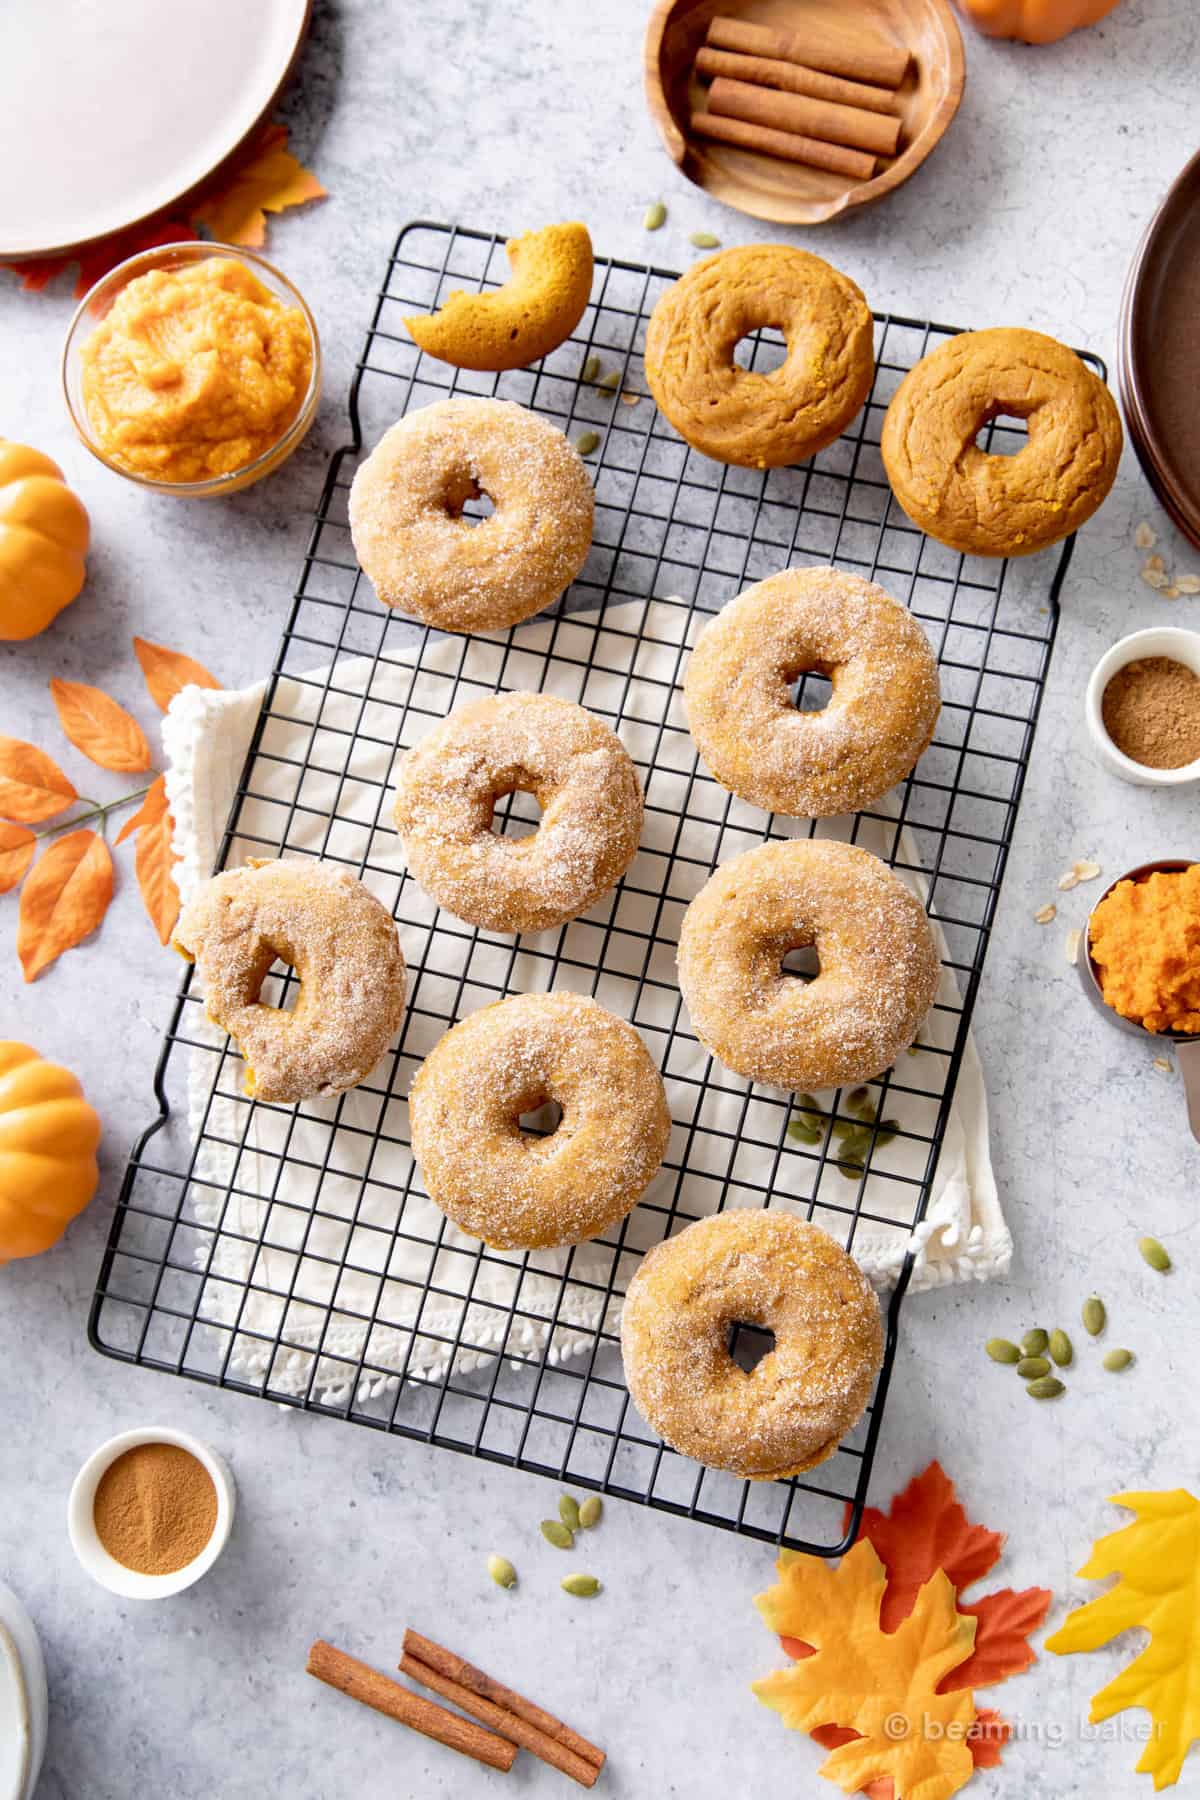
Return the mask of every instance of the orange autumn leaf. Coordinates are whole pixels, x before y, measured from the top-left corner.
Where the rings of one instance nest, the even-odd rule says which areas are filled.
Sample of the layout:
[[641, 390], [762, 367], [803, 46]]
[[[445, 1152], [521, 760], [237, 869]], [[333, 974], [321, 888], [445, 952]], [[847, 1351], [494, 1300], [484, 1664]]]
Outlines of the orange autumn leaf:
[[147, 791], [138, 810], [123, 826], [115, 841], [118, 846], [138, 830], [155, 825], [167, 810], [165, 776], [159, 775]]
[[197, 233], [188, 223], [176, 220], [158, 220], [105, 238], [90, 246], [84, 254], [74, 253], [1, 265], [19, 278], [23, 290], [30, 292], [40, 292], [78, 261], [79, 269], [73, 296], [79, 300], [105, 274], [132, 255], [169, 243], [195, 240]]
[[23, 825], [0, 821], [0, 894], [7, 892], [18, 885], [23, 878], [35, 853], [36, 841], [34, 834]]
[[116, 701], [95, 686], [56, 679], [51, 680], [50, 687], [63, 731], [74, 746], [99, 766], [115, 772], [134, 773], [149, 769], [152, 754], [144, 734], [134, 718]]
[[146, 911], [163, 945], [168, 941], [180, 911], [180, 896], [173, 878], [174, 859], [171, 847], [173, 824], [169, 811], [164, 810], [156, 820], [139, 830], [135, 853], [135, 872]]
[[288, 133], [286, 126], [275, 124], [268, 126], [255, 145], [250, 156], [225, 187], [203, 197], [193, 211], [192, 222], [220, 242], [258, 248], [265, 240], [265, 212], [276, 212], [325, 196], [326, 190], [287, 149]]
[[65, 774], [49, 756], [30, 743], [10, 737], [0, 737], [0, 816], [29, 824], [41, 822], [64, 810], [78, 798], [76, 790]]
[[222, 686], [207, 669], [189, 656], [135, 636], [133, 645], [151, 696], [164, 713], [176, 695], [188, 684], [216, 690]]
[[96, 832], [84, 829], [67, 834], [52, 844], [35, 864], [21, 891], [17, 939], [17, 948], [26, 982], [31, 982], [59, 956], [91, 934], [102, 921], [113, 893], [113, 867], [108, 848]]

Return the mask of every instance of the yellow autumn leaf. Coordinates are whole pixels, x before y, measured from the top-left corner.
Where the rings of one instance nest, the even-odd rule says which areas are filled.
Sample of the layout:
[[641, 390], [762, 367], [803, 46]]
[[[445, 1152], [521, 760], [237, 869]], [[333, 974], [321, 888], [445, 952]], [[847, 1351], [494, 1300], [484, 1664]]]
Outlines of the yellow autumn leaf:
[[851, 1794], [875, 1780], [890, 1777], [897, 1800], [947, 1800], [968, 1782], [975, 1768], [968, 1736], [977, 1714], [970, 1689], [938, 1694], [941, 1678], [968, 1658], [974, 1646], [975, 1619], [958, 1613], [954, 1586], [941, 1569], [921, 1587], [911, 1613], [890, 1634], [881, 1630], [880, 1611], [888, 1576], [870, 1541], [860, 1539], [835, 1568], [823, 1559], [800, 1555], [779, 1563], [780, 1584], [755, 1600], [767, 1624], [814, 1646], [816, 1653], [754, 1684], [753, 1692], [791, 1728], [807, 1732], [832, 1724], [860, 1734], [832, 1751], [819, 1772]]
[[219, 242], [257, 248], [265, 241], [265, 212], [278, 212], [313, 199], [325, 197], [327, 191], [287, 148], [288, 134], [286, 126], [274, 124], [267, 127], [246, 162], [241, 165], [226, 186], [205, 196], [191, 214], [193, 225], [202, 226]]
[[1200, 1737], [1200, 1502], [1185, 1489], [1132, 1493], [1111, 1496], [1112, 1502], [1134, 1512], [1136, 1521], [1098, 1540], [1087, 1563], [1077, 1572], [1082, 1579], [1099, 1580], [1119, 1573], [1120, 1581], [1105, 1593], [1075, 1610], [1044, 1645], [1058, 1655], [1097, 1649], [1131, 1628], [1148, 1630], [1151, 1643], [1091, 1701], [1090, 1722], [1100, 1723], [1129, 1708], [1146, 1708], [1155, 1727], [1136, 1766], [1138, 1773], [1152, 1773], [1156, 1791], [1177, 1781], [1190, 1745]]

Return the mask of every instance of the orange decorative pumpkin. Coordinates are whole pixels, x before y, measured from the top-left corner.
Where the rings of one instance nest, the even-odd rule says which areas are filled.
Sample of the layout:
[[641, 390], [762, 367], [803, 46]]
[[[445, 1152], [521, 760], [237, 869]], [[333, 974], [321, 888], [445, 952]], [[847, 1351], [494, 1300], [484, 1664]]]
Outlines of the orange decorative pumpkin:
[[39, 1254], [59, 1240], [68, 1223], [88, 1205], [98, 1185], [98, 1168], [95, 1153], [100, 1136], [100, 1122], [73, 1073], [45, 1060], [28, 1045], [0, 1040], [0, 1263]]
[[960, 0], [963, 9], [976, 27], [989, 36], [1020, 40], [1033, 44], [1044, 44], [1058, 41], [1076, 29], [1093, 25], [1113, 10], [1119, 0]]
[[80, 593], [85, 577], [85, 555], [89, 541], [89, 519], [83, 504], [65, 483], [61, 470], [49, 457], [30, 447], [0, 439], [0, 641], [24, 640], [39, 634]]

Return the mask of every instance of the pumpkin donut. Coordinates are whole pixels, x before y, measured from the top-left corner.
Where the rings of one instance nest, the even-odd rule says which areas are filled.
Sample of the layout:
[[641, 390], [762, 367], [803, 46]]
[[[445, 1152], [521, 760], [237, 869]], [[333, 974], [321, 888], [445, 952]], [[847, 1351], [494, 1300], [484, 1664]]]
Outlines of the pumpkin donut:
[[588, 230], [581, 222], [568, 222], [525, 233], [505, 244], [513, 275], [499, 290], [475, 294], [455, 289], [435, 314], [409, 317], [404, 321], [413, 339], [424, 352], [457, 367], [480, 371], [503, 371], [523, 367], [549, 354], [568, 338], [580, 320], [590, 297], [593, 273], [593, 250]]
[[[348, 873], [309, 859], [253, 860], [205, 881], [181, 913], [172, 946], [196, 965], [205, 983], [205, 1017], [230, 1034], [246, 1062], [245, 1093], [263, 1101], [289, 1104], [313, 1097], [337, 1095], [361, 1082], [383, 1056], [403, 1014], [407, 971], [393, 918], [363, 884]], [[276, 959], [293, 966], [301, 984], [294, 1010], [262, 1004], [259, 997], [264, 979]]]
[[[873, 321], [864, 296], [854, 282], [815, 255], [791, 246], [766, 244], [731, 248], [699, 262], [662, 294], [646, 331], [645, 370], [651, 393], [668, 420], [691, 446], [716, 460], [758, 469], [800, 462], [835, 440], [864, 406], [873, 380]], [[764, 327], [778, 327], [787, 341], [787, 360], [769, 373], [750, 372], [734, 362], [735, 347], [749, 334]]]
[[[830, 1088], [869, 1080], [886, 1070], [913, 1040], [934, 998], [940, 965], [930, 926], [921, 903], [881, 860], [858, 846], [816, 838], [771, 843], [739, 855], [718, 869], [686, 909], [680, 932], [678, 955], [679, 983], [696, 1035], [721, 1062], [747, 1079], [790, 1090]], [[784, 957], [800, 947], [815, 947], [820, 972], [810, 981], [783, 971]]]
[[[688, 725], [704, 763], [721, 784], [751, 804], [785, 815], [819, 817], [853, 812], [871, 804], [908, 773], [931, 740], [941, 706], [937, 663], [923, 630], [910, 613], [879, 586], [832, 568], [789, 569], [744, 591], [705, 627], [693, 649], [683, 686]], [[790, 683], [808, 671], [828, 676], [833, 687], [829, 703], [822, 711], [799, 711], [791, 700]]]
[[[590, 549], [594, 512], [594, 490], [581, 457], [558, 428], [513, 401], [461, 397], [431, 404], [405, 416], [388, 430], [354, 476], [347, 506], [354, 549], [381, 602], [442, 630], [468, 632], [502, 629], [533, 615], [561, 595], [580, 571]], [[492, 515], [474, 524], [462, 515], [466, 502], [483, 494], [494, 503]]]
[[[643, 796], [635, 765], [614, 731], [582, 707], [550, 695], [517, 693], [490, 696], [459, 706], [401, 759], [394, 815], [409, 866], [421, 886], [452, 914], [470, 923], [503, 932], [543, 931], [580, 915], [616, 883], [637, 852], [643, 817]], [[532, 793], [543, 812], [537, 830], [521, 839], [498, 834], [491, 827], [496, 801], [515, 790]]]
[[[668, 1445], [704, 1464], [755, 1481], [794, 1476], [828, 1459], [863, 1414], [882, 1362], [883, 1338], [878, 1301], [866, 1277], [833, 1237], [789, 1213], [738, 1209], [700, 1220], [649, 1251], [630, 1284], [622, 1311], [621, 1338], [626, 1381], [636, 1407]], [[730, 1331], [739, 1322], [773, 1332], [775, 1347], [748, 1373], [729, 1354]]]
[[[483, 1008], [449, 1030], [422, 1064], [409, 1094], [412, 1147], [431, 1197], [461, 1229], [498, 1249], [527, 1249], [579, 1243], [613, 1226], [630, 1211], [660, 1166], [667, 1147], [671, 1124], [661, 1077], [636, 1030], [587, 997], [568, 992], [516, 995]], [[561, 1107], [561, 1121], [547, 1137], [524, 1132], [519, 1121], [551, 1100]]]
[[[880, 450], [895, 497], [915, 524], [948, 547], [967, 554], [1004, 557], [1032, 554], [1077, 530], [1103, 502], [1115, 478], [1124, 439], [1119, 413], [1107, 386], [1072, 351], [1048, 335], [1023, 329], [997, 328], [958, 334], [941, 344], [907, 373], [886, 410]], [[1026, 420], [1029, 441], [1014, 455], [990, 454], [977, 447], [976, 436], [989, 422], [1004, 414]]]

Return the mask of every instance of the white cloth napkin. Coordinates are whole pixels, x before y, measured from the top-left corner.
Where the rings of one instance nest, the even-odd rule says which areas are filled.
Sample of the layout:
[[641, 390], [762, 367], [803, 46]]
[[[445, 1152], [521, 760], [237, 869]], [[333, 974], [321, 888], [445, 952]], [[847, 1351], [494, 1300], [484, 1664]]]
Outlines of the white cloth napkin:
[[[398, 1194], [412, 1178], [405, 1102], [397, 1096], [380, 1116], [382, 1078], [336, 1101], [307, 1103], [295, 1112], [245, 1104], [240, 1060], [195, 1008], [188, 1015], [190, 1122], [201, 1148], [191, 1197], [205, 1282], [201, 1315], [225, 1334], [231, 1368], [285, 1393], [373, 1396], [392, 1388], [402, 1372], [427, 1381], [475, 1367], [506, 1351], [560, 1358], [589, 1352], [598, 1322], [615, 1331], [620, 1305], [603, 1294], [620, 1253], [598, 1244], [525, 1255], [487, 1251], [449, 1225], [413, 1180], [397, 1234]], [[390, 907], [395, 903], [403, 857], [379, 789], [393, 783], [395, 755], [430, 727], [428, 713], [495, 686], [499, 643], [448, 638], [428, 638], [416, 667], [414, 647], [388, 642], [385, 659], [353, 658], [280, 683], [260, 741], [230, 856], [336, 853], [357, 860], [370, 845], [368, 883]], [[925, 1145], [898, 1138], [874, 1159], [851, 1252], [879, 1287], [894, 1285], [910, 1244], [916, 1255], [912, 1289], [1005, 1274], [1013, 1245], [1001, 1211], [989, 1155], [986, 1096], [975, 1044], [967, 1042], [928, 1216], [912, 1231], [913, 1186], [925, 1166]], [[184, 689], [162, 725], [180, 885], [184, 901], [213, 870], [263, 698], [263, 683], [238, 691]], [[771, 1181], [773, 1205], [794, 1202], [830, 1230], [844, 1229], [847, 1189], [831, 1167], [815, 1197], [802, 1189], [812, 1161], [756, 1147], [746, 1083], [725, 1074], [707, 1096], [704, 1124], [738, 1136], [736, 1176]], [[423, 1011], [460, 992], [459, 1016], [496, 996], [461, 980], [471, 938], [408, 885], [400, 923], [406, 956], [423, 960]], [[677, 680], [688, 610], [650, 601], [611, 606], [599, 626], [640, 634], [638, 676]], [[932, 1131], [947, 1058], [919, 1052], [896, 1071], [900, 1082], [926, 1092], [888, 1095], [887, 1113], [920, 1132]], [[720, 819], [728, 796], [702, 775], [694, 789], [680, 847], [707, 862], [711, 853], [702, 815]], [[677, 1078], [702, 1073], [707, 1054], [693, 1038], [676, 1036], [674, 1055], [689, 1059], [663, 1070], [675, 1120], [692, 1120], [696, 1089]], [[703, 1177], [707, 1132], [694, 1130], [680, 1209], [693, 1216], [714, 1209], [716, 1182]], [[693, 758], [675, 688], [657, 756], [690, 775]], [[857, 842], [916, 866], [918, 852], [906, 832], [867, 820]], [[551, 624], [538, 618], [516, 630], [503, 685], [521, 688], [521, 646], [544, 656]], [[729, 819], [746, 833], [744, 844], [723, 834], [721, 859], [760, 840], [762, 816], [736, 802]], [[436, 1019], [413, 1018], [405, 1045], [413, 1067], [445, 1028]], [[545, 687], [579, 699], [578, 665], [550, 658]], [[579, 654], [571, 634], [598, 631], [596, 615], [571, 614], [553, 641], [566, 657]], [[956, 1016], [934, 1010], [921, 1036], [926, 1044], [951, 1045]], [[627, 1240], [641, 1250], [661, 1236], [664, 1215], [652, 1212], [640, 1237], [634, 1212]], [[630, 984], [604, 970], [596, 996], [617, 1011]], [[512, 986], [544, 986], [533, 957], [517, 959]], [[655, 825], [648, 811], [641, 887], [653, 881]], [[497, 969], [507, 969], [510, 941], [483, 935]], [[643, 751], [635, 716], [621, 731], [635, 759]], [[715, 1138], [714, 1173], [729, 1165], [729, 1138]], [[959, 1006], [953, 978], [944, 969], [939, 997]], [[662, 709], [664, 687], [647, 686], [645, 705]], [[594, 971], [582, 951], [580, 983], [590, 988]], [[821, 830], [845, 836], [849, 821], [826, 821]], [[425, 710], [401, 720], [410, 696]]]

